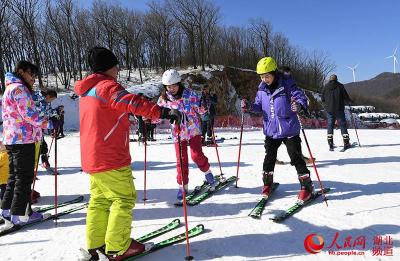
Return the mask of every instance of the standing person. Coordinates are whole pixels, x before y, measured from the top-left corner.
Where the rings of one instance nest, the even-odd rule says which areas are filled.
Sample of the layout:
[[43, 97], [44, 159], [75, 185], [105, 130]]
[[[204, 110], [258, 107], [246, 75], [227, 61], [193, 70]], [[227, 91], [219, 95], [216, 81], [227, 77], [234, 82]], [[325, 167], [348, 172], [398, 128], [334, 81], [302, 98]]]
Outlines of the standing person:
[[270, 57], [264, 57], [258, 62], [256, 71], [260, 76], [261, 80], [254, 103], [249, 109], [245, 101], [242, 101], [242, 107], [243, 111], [247, 111], [262, 112], [264, 121], [265, 149], [265, 156], [263, 166], [263, 181], [264, 185], [261, 193], [266, 197], [270, 195], [273, 182], [273, 177], [277, 151], [282, 142], [286, 145], [289, 156], [291, 160], [291, 165], [295, 166], [301, 187], [298, 197], [298, 202], [303, 203], [311, 198], [314, 188], [310, 176], [310, 172], [307, 168], [301, 152], [300, 125], [296, 114], [301, 110], [307, 108], [307, 99], [303, 91], [298, 88], [292, 78], [285, 77], [277, 69], [276, 61]]
[[9, 175], [9, 165], [8, 154], [6, 148], [2, 142], [0, 140], [0, 203], [3, 198], [6, 188]]
[[[198, 114], [202, 115], [206, 112], [204, 108], [200, 106], [200, 100], [197, 94], [192, 90], [185, 87], [181, 81], [181, 77], [175, 69], [169, 69], [163, 73], [162, 82], [164, 89], [158, 101], [160, 106], [178, 110], [184, 116], [179, 125], [175, 124], [172, 124], [172, 133], [175, 145], [177, 172], [177, 182], [179, 185], [177, 196], [178, 201], [183, 201], [183, 190], [184, 188], [186, 193], [188, 190], [189, 174], [187, 145], [189, 144], [191, 153], [191, 157], [200, 170], [204, 173], [206, 181], [214, 188], [217, 182], [215, 182], [214, 177], [210, 169], [210, 165], [207, 158], [202, 151], [200, 118], [199, 118]], [[181, 144], [178, 143], [178, 134], [181, 140]], [[180, 146], [182, 151], [182, 159], [180, 155]], [[183, 169], [181, 169], [180, 159], [182, 162]], [[182, 173], [183, 181], [181, 175]]]
[[81, 97], [79, 102], [81, 163], [83, 171], [89, 174], [91, 195], [86, 218], [86, 239], [89, 252], [94, 260], [98, 260], [97, 249], [105, 252], [110, 260], [122, 260], [145, 251], [145, 246], [135, 240], [130, 238], [132, 218], [132, 210], [135, 206], [136, 192], [132, 177], [131, 160], [129, 149], [129, 114], [140, 115], [151, 119], [166, 118], [176, 122], [178, 115], [171, 113], [169, 109], [161, 108], [155, 104], [137, 95], [128, 92], [116, 81], [119, 69], [117, 57], [108, 49], [101, 47], [93, 47], [88, 54], [88, 63], [93, 73], [84, 79], [76, 82], [74, 89], [75, 93]]
[[59, 136], [56, 138], [61, 138], [65, 137], [63, 130], [64, 122], [64, 117], [65, 113], [64, 109], [64, 105], [59, 105], [56, 110], [57, 110], [57, 114], [59, 119], [59, 128], [58, 132]]
[[329, 148], [332, 152], [334, 149], [333, 134], [334, 124], [336, 119], [338, 120], [342, 135], [343, 139], [344, 147], [344, 151], [350, 147], [350, 140], [348, 132], [346, 125], [345, 112], [344, 114], [345, 103], [350, 104], [351, 100], [347, 92], [342, 84], [338, 80], [337, 75], [332, 74], [328, 83], [323, 88], [321, 97], [324, 104], [325, 109], [327, 113], [328, 122], [327, 129], [327, 137]]
[[[202, 91], [202, 95], [200, 101], [200, 106], [206, 109], [206, 113], [202, 115], [201, 114], [202, 130], [202, 141], [203, 145], [210, 145], [214, 143], [212, 135], [212, 130], [214, 125], [214, 121], [216, 113], [217, 96], [214, 94], [210, 93], [209, 87], [206, 83], [203, 87]], [[206, 133], [207, 135], [207, 141], [206, 138]]]
[[[57, 92], [53, 90], [49, 90], [45, 91], [40, 90], [33, 93], [32, 97], [35, 103], [35, 106], [38, 111], [40, 116], [43, 117], [51, 118], [57, 115], [56, 109], [52, 109], [51, 104], [57, 97]], [[35, 149], [36, 155], [40, 155], [41, 160], [43, 168], [50, 169], [50, 164], [48, 158], [48, 147], [43, 134], [42, 137], [42, 141], [35, 144]], [[35, 162], [39, 159], [35, 159]], [[42, 133], [44, 134], [44, 129]]]
[[31, 210], [31, 185], [33, 181], [34, 173], [35, 151], [35, 142], [39, 142], [42, 137], [42, 129], [51, 129], [52, 125], [47, 118], [39, 115], [32, 97], [33, 90], [32, 89], [38, 70], [36, 66], [29, 62], [25, 61], [21, 61], [17, 63], [14, 73], [6, 73], [6, 88], [2, 100], [3, 130], [3, 142], [7, 149], [9, 157], [9, 176], [6, 190], [1, 205], [0, 215], [5, 219], [10, 221], [14, 225], [21, 225], [39, 220], [43, 218], [42, 214]]

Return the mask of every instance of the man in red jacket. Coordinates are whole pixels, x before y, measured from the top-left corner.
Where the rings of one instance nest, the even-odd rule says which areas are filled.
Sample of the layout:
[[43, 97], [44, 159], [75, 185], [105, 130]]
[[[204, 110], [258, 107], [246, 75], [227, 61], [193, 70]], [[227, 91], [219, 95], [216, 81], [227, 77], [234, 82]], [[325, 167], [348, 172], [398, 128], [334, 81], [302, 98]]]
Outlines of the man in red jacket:
[[135, 204], [136, 192], [132, 177], [131, 160], [129, 149], [129, 125], [128, 114], [140, 115], [149, 119], [167, 118], [171, 121], [180, 121], [178, 112], [162, 108], [142, 97], [128, 92], [116, 81], [119, 69], [117, 65], [118, 61], [116, 57], [110, 50], [100, 47], [94, 47], [89, 52], [88, 61], [93, 73], [86, 78], [77, 82], [74, 89], [76, 94], [80, 96], [80, 134], [82, 170], [90, 174], [90, 190], [91, 196], [86, 218], [87, 246], [94, 261], [99, 259], [96, 250], [100, 250], [107, 254], [110, 260], [121, 260], [145, 251], [144, 245], [130, 238], [132, 218], [132, 210]]

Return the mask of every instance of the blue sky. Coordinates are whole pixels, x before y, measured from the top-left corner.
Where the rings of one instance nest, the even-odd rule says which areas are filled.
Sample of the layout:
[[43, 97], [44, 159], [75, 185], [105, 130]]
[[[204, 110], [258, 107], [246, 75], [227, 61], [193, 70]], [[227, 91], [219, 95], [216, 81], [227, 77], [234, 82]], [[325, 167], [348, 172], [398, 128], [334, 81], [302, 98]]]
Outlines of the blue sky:
[[[382, 72], [387, 71], [393, 72], [393, 59], [384, 59], [393, 53], [396, 45], [400, 44], [400, 0], [384, 0], [380, 1], [364, 0], [296, 0], [277, 1], [265, 0], [212, 0], [220, 8], [222, 15], [221, 24], [243, 26], [249, 24], [249, 19], [261, 17], [271, 22], [275, 31], [281, 32], [289, 39], [292, 44], [308, 50], [325, 50], [337, 66], [336, 72], [341, 82], [345, 83], [353, 81], [352, 72], [345, 66], [352, 66], [359, 63], [356, 73], [356, 80], [367, 80]], [[147, 0], [120, 0], [121, 5], [134, 9], [147, 10]], [[396, 67], [396, 72], [400, 71], [400, 65]], [[400, 58], [400, 49], [397, 56]]]

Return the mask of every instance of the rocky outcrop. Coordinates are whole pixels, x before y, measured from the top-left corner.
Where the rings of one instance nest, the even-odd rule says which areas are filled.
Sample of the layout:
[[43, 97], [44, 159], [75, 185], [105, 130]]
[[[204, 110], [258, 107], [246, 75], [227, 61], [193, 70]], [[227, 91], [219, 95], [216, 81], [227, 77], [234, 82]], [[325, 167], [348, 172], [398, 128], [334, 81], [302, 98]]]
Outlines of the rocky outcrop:
[[[218, 102], [217, 109], [218, 115], [225, 115], [240, 114], [240, 99], [243, 98], [253, 101], [255, 97], [260, 80], [259, 76], [257, 75], [255, 71], [230, 67], [226, 67], [222, 70], [218, 70], [207, 72], [191, 72], [183, 75], [183, 80], [195, 90], [200, 92], [203, 86], [207, 83], [210, 88], [210, 91], [216, 93], [218, 98]], [[322, 109], [320, 102], [316, 98], [316, 93], [309, 91], [305, 91], [310, 101], [310, 111], [318, 111]]]

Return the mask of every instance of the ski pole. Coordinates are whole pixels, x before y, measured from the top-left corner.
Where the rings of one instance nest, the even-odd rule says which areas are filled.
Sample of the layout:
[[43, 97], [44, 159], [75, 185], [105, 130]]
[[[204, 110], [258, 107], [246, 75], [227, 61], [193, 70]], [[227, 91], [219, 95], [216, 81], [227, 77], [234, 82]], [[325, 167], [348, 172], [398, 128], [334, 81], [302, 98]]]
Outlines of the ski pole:
[[311, 151], [307, 138], [305, 133], [304, 128], [301, 122], [300, 117], [298, 113], [296, 113], [298, 120], [299, 121], [303, 136], [307, 146], [308, 150], [313, 166], [314, 169], [320, 186], [322, 195], [323, 195], [325, 203], [326, 203], [327, 207], [328, 207], [327, 199], [325, 194], [323, 185], [321, 181], [315, 164], [314, 158]]
[[[52, 138], [55, 140], [54, 143], [54, 152], [55, 150], [54, 158], [55, 162], [54, 166], [55, 184], [55, 197], [54, 201], [55, 211], [55, 223], [57, 226], [57, 217], [58, 199], [58, 194], [57, 187], [58, 189], [57, 179], [58, 175], [57, 164], [57, 140], [56, 138]], [[55, 132], [54, 134], [55, 136], [53, 137], [57, 137], [58, 135], [58, 130], [56, 129], [53, 131]]]
[[239, 148], [238, 157], [237, 166], [236, 181], [235, 188], [239, 188], [238, 187], [237, 185], [238, 181], [240, 162], [241, 151], [242, 139], [243, 130], [244, 118], [244, 114], [242, 111], [241, 120], [241, 127], [240, 131]]
[[40, 151], [42, 145], [41, 142], [38, 150], [37, 153], [35, 151], [35, 159], [37, 154], [37, 160], [35, 164], [34, 174], [32, 188], [31, 195], [31, 199], [32, 199], [34, 192], [35, 185], [37, 176], [38, 168], [39, 163]]
[[220, 160], [218, 149], [218, 148], [215, 137], [214, 128], [212, 125], [212, 131], [213, 139], [215, 146], [217, 156], [220, 172], [221, 180], [225, 179], [224, 178], [221, 165]]
[[186, 193], [184, 188], [183, 171], [182, 152], [182, 147], [180, 135], [181, 134], [180, 121], [177, 125], [178, 133], [177, 132], [178, 136], [177, 135], [178, 141], [179, 153], [180, 171], [181, 169], [180, 174], [182, 182], [182, 189], [183, 203], [184, 215], [186, 235], [186, 245], [187, 255], [184, 260], [193, 260], [193, 256], [190, 255], [190, 247], [188, 231], [187, 211]]
[[147, 180], [147, 133], [146, 124], [144, 124], [144, 199], [143, 197], [144, 204], [144, 206], [147, 199], [147, 192], [146, 188]]
[[350, 108], [350, 115], [355, 131], [358, 142], [359, 147], [361, 147], [361, 144], [360, 143], [358, 134], [357, 129], [354, 118], [353, 119], [352, 113]]
[[47, 160], [49, 158], [50, 152], [53, 144], [54, 138], [53, 136], [51, 142], [49, 149], [47, 153]]

